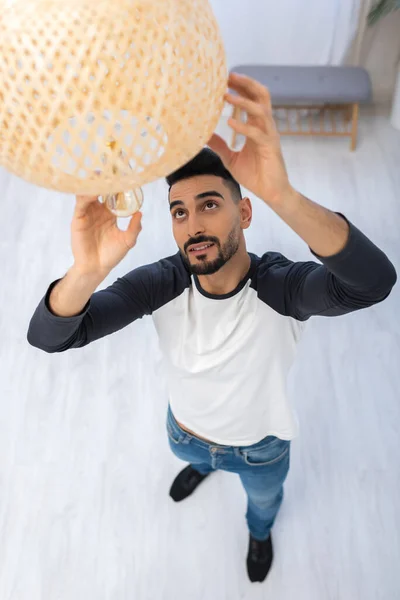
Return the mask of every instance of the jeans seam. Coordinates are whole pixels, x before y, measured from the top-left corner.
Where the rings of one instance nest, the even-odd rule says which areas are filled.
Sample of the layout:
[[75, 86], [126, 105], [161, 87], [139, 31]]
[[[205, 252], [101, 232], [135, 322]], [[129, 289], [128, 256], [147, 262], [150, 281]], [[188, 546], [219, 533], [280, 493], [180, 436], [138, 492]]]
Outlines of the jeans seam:
[[176, 444], [182, 443], [182, 436], [179, 431], [178, 433], [177, 431], [178, 437], [178, 439], [175, 439], [174, 434], [174, 429], [169, 422], [167, 425], [167, 432], [170, 439]]

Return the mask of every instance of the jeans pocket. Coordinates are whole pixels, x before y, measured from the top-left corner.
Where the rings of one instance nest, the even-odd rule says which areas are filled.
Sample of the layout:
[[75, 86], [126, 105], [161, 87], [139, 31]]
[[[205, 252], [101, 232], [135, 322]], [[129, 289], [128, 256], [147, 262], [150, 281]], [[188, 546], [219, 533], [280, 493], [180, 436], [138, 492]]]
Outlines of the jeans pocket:
[[290, 441], [277, 439], [264, 446], [257, 448], [257, 444], [254, 448], [249, 448], [245, 450], [242, 450], [243, 461], [250, 466], [259, 467], [273, 465], [281, 460], [289, 453], [290, 447]]

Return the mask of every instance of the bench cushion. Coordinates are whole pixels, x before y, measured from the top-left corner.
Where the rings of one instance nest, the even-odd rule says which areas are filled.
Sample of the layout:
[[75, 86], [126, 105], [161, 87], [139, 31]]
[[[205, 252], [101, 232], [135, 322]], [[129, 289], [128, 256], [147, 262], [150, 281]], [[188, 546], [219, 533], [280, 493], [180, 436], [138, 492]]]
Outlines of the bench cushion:
[[337, 103], [363, 103], [371, 100], [371, 81], [368, 73], [363, 67], [341, 66], [287, 66], [239, 65], [230, 70], [248, 76], [259, 81], [269, 89], [273, 104]]

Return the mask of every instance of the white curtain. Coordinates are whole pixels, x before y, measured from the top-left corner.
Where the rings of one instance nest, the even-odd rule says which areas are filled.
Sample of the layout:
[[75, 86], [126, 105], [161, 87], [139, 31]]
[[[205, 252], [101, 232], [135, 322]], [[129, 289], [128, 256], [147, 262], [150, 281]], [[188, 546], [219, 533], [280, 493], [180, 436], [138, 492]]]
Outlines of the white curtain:
[[239, 64], [313, 64], [318, 65], [341, 64], [352, 41], [356, 34], [361, 0], [277, 0], [210, 0], [224, 39], [229, 68]]

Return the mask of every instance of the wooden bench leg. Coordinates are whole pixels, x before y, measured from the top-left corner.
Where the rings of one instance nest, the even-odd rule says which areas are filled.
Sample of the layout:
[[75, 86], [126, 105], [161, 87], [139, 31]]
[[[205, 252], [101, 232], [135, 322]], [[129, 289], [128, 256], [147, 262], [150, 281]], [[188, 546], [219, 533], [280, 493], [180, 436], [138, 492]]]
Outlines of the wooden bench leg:
[[[241, 108], [239, 107], [234, 107], [232, 115], [232, 118], [236, 120], [240, 120], [241, 114]], [[232, 149], [235, 149], [237, 138], [237, 132], [235, 131], [233, 131], [231, 145]]]
[[349, 104], [345, 106], [345, 120], [346, 124], [349, 124], [352, 118], [352, 114], [353, 106], [352, 104]]
[[353, 151], [355, 150], [357, 141], [358, 119], [359, 113], [359, 105], [360, 104], [357, 103], [353, 104], [352, 113], [352, 124], [351, 141], [350, 150]]

